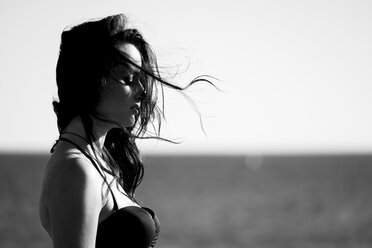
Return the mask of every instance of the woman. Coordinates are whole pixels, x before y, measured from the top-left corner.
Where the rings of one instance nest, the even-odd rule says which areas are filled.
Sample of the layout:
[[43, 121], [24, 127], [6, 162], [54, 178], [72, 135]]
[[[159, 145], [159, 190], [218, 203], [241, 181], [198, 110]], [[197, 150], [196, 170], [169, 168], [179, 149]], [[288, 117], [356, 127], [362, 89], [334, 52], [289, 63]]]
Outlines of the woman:
[[[56, 70], [59, 101], [53, 101], [60, 135], [52, 150], [52, 154], [45, 171], [40, 202], [40, 215], [41, 223], [52, 239], [54, 248], [66, 247], [71, 248], [118, 247], [154, 247], [159, 231], [159, 221], [152, 210], [141, 206], [135, 199], [135, 191], [143, 178], [143, 164], [135, 142], [136, 138], [143, 138], [149, 123], [154, 127], [154, 121], [162, 115], [162, 111], [157, 105], [157, 86], [165, 85], [178, 90], [182, 89], [166, 82], [160, 77], [155, 57], [149, 46], [137, 30], [128, 28], [124, 15], [115, 15], [103, 19], [86, 22], [63, 32], [61, 41], [59, 57]], [[197, 77], [190, 85], [197, 81], [210, 81]], [[153, 137], [157, 138], [158, 129], [155, 128]]]

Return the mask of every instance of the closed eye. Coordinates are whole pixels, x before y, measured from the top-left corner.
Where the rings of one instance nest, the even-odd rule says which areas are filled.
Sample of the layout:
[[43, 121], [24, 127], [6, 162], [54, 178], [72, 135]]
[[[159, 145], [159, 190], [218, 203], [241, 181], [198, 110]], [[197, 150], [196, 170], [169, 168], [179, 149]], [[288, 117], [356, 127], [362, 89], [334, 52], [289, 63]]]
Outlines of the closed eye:
[[112, 76], [110, 76], [115, 82], [120, 84], [123, 85], [127, 85], [129, 86], [136, 82], [141, 80], [141, 73], [134, 73], [129, 75], [123, 76], [122, 76], [119, 78]]
[[135, 77], [134, 79], [133, 75], [129, 75], [131, 76], [124, 77], [123, 79], [119, 79], [113, 76], [110, 76], [114, 81], [115, 82], [122, 85], [127, 85], [129, 86], [135, 82]]
[[117, 79], [116, 77], [110, 76], [114, 81], [114, 82], [119, 84], [122, 85], [126, 85], [126, 82], [122, 80]]

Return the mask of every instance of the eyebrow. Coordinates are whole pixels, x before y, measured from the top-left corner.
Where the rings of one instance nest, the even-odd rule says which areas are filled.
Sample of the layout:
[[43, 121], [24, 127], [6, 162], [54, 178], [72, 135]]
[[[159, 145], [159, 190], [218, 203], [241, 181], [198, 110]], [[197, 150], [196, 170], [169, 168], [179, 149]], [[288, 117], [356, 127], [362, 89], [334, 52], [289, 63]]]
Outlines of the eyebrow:
[[141, 69], [130, 64], [129, 65], [123, 64], [121, 64], [116, 70], [116, 71], [121, 74], [119, 75], [126, 76], [138, 74], [139, 74], [143, 71]]
[[135, 68], [130, 70], [134, 73], [140, 73], [142, 70], [136, 67]]
[[142, 72], [141, 70], [132, 70], [128, 72], [130, 73], [125, 76], [140, 76]]
[[136, 66], [130, 63], [129, 64], [130, 70], [131, 70], [135, 72], [143, 71], [138, 67], [137, 66], [139, 65]]

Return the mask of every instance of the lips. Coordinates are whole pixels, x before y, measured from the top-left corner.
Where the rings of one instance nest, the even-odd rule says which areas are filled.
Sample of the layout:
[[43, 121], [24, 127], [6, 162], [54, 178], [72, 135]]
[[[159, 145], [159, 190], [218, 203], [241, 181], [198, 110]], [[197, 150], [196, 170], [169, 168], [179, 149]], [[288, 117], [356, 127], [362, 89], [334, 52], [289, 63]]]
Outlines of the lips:
[[130, 108], [134, 113], [135, 115], [139, 114], [140, 110], [140, 106], [138, 105], [134, 105], [134, 106]]

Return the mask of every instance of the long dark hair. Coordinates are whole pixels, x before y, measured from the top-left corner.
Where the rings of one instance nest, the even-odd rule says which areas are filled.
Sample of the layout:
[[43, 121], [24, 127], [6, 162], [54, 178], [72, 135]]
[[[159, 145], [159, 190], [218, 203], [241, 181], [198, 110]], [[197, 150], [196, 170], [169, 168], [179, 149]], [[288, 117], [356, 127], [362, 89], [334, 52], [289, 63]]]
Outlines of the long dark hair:
[[[106, 137], [103, 149], [103, 156], [110, 168], [110, 172], [101, 166], [103, 170], [114, 175], [118, 182], [123, 188], [126, 194], [134, 200], [134, 192], [141, 182], [143, 177], [144, 169], [139, 150], [135, 142], [137, 138], [145, 138], [152, 137], [161, 139], [159, 135], [164, 105], [158, 103], [158, 95], [163, 92], [162, 86], [166, 86], [178, 90], [182, 90], [199, 81], [211, 82], [203, 77], [198, 77], [193, 80], [184, 88], [168, 82], [161, 77], [155, 54], [138, 30], [127, 28], [127, 20], [123, 14], [108, 16], [104, 19], [88, 21], [62, 32], [59, 57], [56, 69], [56, 77], [59, 101], [53, 101], [54, 110], [57, 116], [57, 125], [61, 134], [74, 117], [80, 116], [90, 145], [95, 139], [92, 130], [92, 117], [111, 122], [113, 121], [95, 113], [95, 108], [100, 96], [100, 92], [105, 83], [104, 78], [108, 76], [111, 69], [118, 65], [133, 65], [141, 70], [141, 82], [147, 94], [142, 97], [140, 112], [133, 127], [118, 127], [110, 130]], [[122, 43], [128, 43], [133, 45], [139, 50], [142, 60], [142, 66], [140, 67], [131, 61], [126, 54], [119, 51], [115, 46]], [[152, 126], [153, 130], [149, 136], [148, 126]]]

